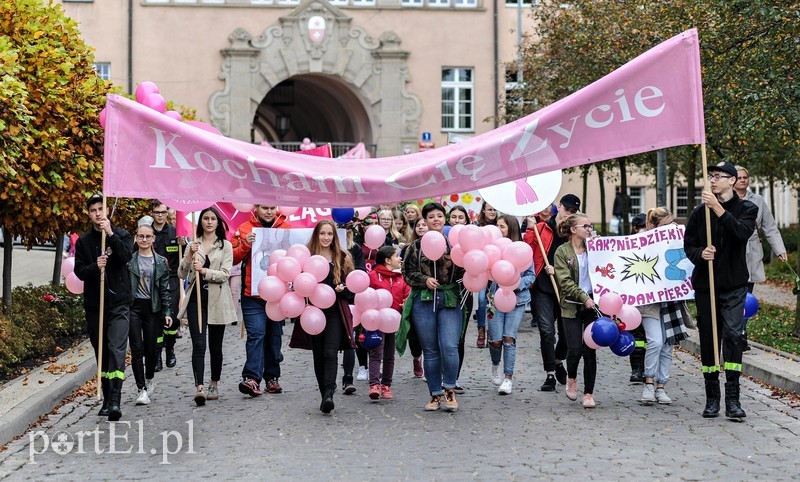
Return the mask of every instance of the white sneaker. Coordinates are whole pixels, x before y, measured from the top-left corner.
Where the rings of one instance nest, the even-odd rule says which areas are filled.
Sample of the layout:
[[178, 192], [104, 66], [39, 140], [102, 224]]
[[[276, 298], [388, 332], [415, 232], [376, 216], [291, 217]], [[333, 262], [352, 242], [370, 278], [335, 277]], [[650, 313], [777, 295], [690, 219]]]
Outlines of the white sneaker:
[[496, 386], [500, 386], [503, 381], [503, 377], [500, 373], [499, 369], [499, 365], [494, 365], [493, 363], [492, 367], [491, 382]]
[[658, 404], [663, 404], [668, 405], [672, 403], [672, 400], [667, 395], [664, 388], [663, 387], [655, 389], [654, 397]]
[[147, 389], [139, 389], [139, 394], [136, 400], [136, 405], [148, 405], [150, 402], [149, 395], [148, 397]]
[[512, 390], [512, 380], [508, 378], [504, 378], [504, 379], [498, 389], [498, 394], [503, 395], [507, 395], [511, 394]]
[[148, 394], [154, 392], [155, 385], [155, 381], [151, 378], [152, 379], [146, 379], [146, 390]]
[[368, 373], [366, 367], [360, 366], [356, 380], [363, 381], [367, 380], [368, 378]]
[[642, 393], [641, 402], [644, 405], [650, 405], [656, 402], [655, 394], [655, 389], [653, 383], [645, 383], [644, 388]]

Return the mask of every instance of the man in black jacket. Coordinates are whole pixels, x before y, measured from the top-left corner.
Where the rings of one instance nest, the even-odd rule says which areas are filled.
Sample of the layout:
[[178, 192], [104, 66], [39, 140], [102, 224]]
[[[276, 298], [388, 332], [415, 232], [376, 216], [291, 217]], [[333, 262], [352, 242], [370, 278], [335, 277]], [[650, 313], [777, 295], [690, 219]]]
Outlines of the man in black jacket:
[[[726, 417], [738, 419], [746, 416], [739, 402], [739, 378], [742, 367], [742, 352], [746, 342], [743, 333], [743, 313], [749, 275], [745, 256], [748, 240], [754, 231], [758, 208], [752, 203], [739, 198], [733, 189], [737, 179], [737, 170], [731, 163], [723, 162], [707, 169], [712, 192], [702, 192], [703, 203], [695, 208], [689, 217], [685, 233], [684, 248], [687, 256], [694, 265], [693, 282], [698, 313], [698, 325], [701, 347], [701, 358], [707, 401], [702, 417], [710, 418], [718, 416], [720, 399], [719, 368], [714, 359], [714, 343], [711, 322], [711, 309], [716, 309], [717, 330], [721, 337], [726, 380], [725, 387]], [[713, 260], [715, 295], [713, 302], [710, 298], [709, 260]], [[711, 246], [707, 246], [705, 205], [710, 209]]]
[[[109, 422], [121, 419], [120, 399], [124, 377], [129, 327], [131, 289], [127, 264], [132, 256], [132, 246], [130, 234], [121, 228], [113, 227], [107, 217], [107, 209], [103, 210], [103, 197], [97, 194], [90, 197], [86, 204], [92, 228], [81, 236], [76, 243], [76, 256], [74, 272], [78, 278], [84, 281], [84, 306], [88, 331], [97, 359], [98, 351], [98, 343], [100, 299], [100, 284], [101, 276], [105, 277], [103, 325], [103, 359], [97, 362], [101, 367], [101, 380], [103, 395], [103, 405], [99, 414], [108, 417]], [[101, 234], [104, 230], [106, 234], [106, 248], [104, 253], [101, 248]]]

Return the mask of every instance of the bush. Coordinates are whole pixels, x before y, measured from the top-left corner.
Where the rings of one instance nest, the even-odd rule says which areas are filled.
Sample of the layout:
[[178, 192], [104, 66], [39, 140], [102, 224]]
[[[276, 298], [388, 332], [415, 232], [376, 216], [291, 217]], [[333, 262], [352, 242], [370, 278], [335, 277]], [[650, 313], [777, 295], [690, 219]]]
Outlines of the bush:
[[82, 305], [82, 296], [70, 293], [64, 286], [54, 287], [50, 285], [36, 286], [29, 284], [13, 289], [12, 296], [13, 312], [11, 318], [0, 314], [0, 374], [6, 375], [13, 370], [13, 366], [29, 358], [53, 355], [59, 338], [68, 336], [85, 335], [85, 315]]
[[769, 281], [783, 284], [794, 285], [795, 281], [795, 276], [791, 269], [797, 270], [797, 252], [788, 252], [788, 265], [776, 258], [773, 263], [765, 264], [765, 269], [766, 279]]

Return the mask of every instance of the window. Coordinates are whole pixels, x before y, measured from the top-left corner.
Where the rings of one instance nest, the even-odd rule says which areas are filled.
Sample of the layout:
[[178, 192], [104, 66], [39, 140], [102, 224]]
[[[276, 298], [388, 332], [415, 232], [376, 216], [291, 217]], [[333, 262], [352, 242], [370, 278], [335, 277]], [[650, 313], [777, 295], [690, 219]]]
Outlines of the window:
[[258, 5], [269, 5], [273, 4], [273, 0], [251, 0], [251, 4]]
[[644, 187], [628, 187], [630, 201], [629, 212], [631, 216], [644, 212]]
[[354, 6], [374, 6], [375, 4], [375, 0], [352, 0], [353, 7]]
[[428, 0], [428, 3], [427, 1], [429, 7], [449, 7], [450, 5], [450, 0]]
[[405, 7], [422, 7], [423, 5], [423, 0], [402, 0], [402, 6]]
[[[678, 187], [676, 193], [676, 208], [675, 217], [682, 218], [687, 218], [690, 213], [688, 212], [687, 207], [688, 187]], [[699, 205], [702, 201], [701, 197], [702, 193], [702, 186], [695, 188], [695, 206]]]
[[473, 8], [477, 7], [477, 0], [455, 0], [455, 6], [458, 8]]
[[101, 79], [106, 81], [111, 80], [110, 63], [104, 62], [97, 62], [99, 63], [94, 63], [94, 67], [98, 75]]
[[349, 4], [349, 0], [328, 0], [331, 5], [340, 6], [345, 6]]
[[[528, 7], [532, 5], [533, 4], [539, 4], [539, 0], [522, 0], [522, 3], [523, 7]], [[505, 5], [511, 7], [515, 7], [519, 5], [519, 1], [517, 0], [505, 0]]]
[[444, 67], [442, 71], [442, 81], [441, 128], [445, 131], [473, 131], [473, 99], [474, 95], [473, 68], [466, 68]]

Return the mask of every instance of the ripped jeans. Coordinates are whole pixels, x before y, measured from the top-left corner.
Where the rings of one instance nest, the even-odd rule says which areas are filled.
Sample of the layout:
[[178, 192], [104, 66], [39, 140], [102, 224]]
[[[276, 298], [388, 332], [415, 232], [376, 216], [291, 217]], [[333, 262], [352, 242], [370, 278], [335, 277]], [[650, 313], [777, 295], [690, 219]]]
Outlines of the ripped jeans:
[[[504, 313], [497, 310], [492, 318], [487, 320], [489, 332], [489, 348], [491, 360], [494, 365], [499, 365], [502, 354], [503, 360], [503, 368], [504, 374], [508, 376], [513, 375], [514, 371], [516, 355], [516, 341], [519, 327], [525, 311], [525, 304], [517, 305], [510, 313]], [[493, 347], [492, 342], [502, 341], [503, 342], [500, 348]], [[514, 343], [504, 342], [503, 338], [510, 338], [514, 339]]]

